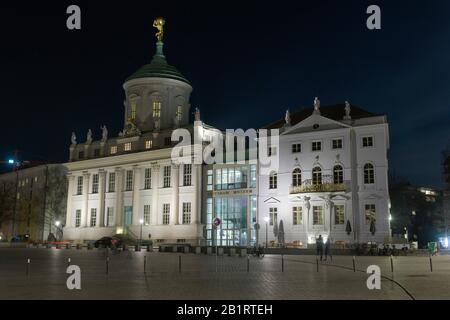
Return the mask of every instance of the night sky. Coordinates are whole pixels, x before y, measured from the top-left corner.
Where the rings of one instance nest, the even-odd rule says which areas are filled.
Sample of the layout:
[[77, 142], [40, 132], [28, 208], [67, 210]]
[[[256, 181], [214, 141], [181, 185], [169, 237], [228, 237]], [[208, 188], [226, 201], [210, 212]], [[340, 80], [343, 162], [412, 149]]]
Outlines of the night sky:
[[[320, 97], [322, 105], [342, 103], [346, 100], [371, 112], [386, 114], [390, 127], [391, 148], [389, 154], [390, 173], [404, 177], [417, 185], [442, 187], [440, 153], [450, 141], [450, 18], [450, 0], [418, 1], [223, 1], [129, 1], [52, 2], [46, 1], [0, 3], [0, 31], [1, 43], [0, 76], [1, 104], [0, 155], [5, 160], [17, 149], [22, 160], [67, 161], [71, 132], [76, 131], [79, 142], [84, 142], [87, 130], [92, 128], [95, 140], [101, 136], [100, 126], [105, 124], [114, 137], [122, 129], [124, 93], [122, 87], [124, 80], [141, 66], [149, 62], [154, 54], [155, 31], [151, 24], [156, 16], [165, 16], [165, 54], [169, 63], [177, 67], [191, 82], [194, 88], [190, 104], [201, 109], [202, 119], [209, 124], [222, 128], [242, 128], [259, 127], [283, 117], [287, 108], [293, 111], [312, 105], [315, 96]], [[71, 4], [80, 5], [82, 12], [82, 31], [69, 31], [66, 27], [66, 7]], [[366, 28], [366, 10], [369, 4], [378, 4], [382, 11], [382, 30], [371, 31]]]

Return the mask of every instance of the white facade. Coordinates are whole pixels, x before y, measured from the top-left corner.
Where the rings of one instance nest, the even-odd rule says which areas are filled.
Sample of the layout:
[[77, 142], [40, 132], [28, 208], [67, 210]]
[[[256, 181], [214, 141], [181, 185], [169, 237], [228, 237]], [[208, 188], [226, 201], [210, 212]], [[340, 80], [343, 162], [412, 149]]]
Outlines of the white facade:
[[[274, 168], [272, 172], [277, 174], [275, 187], [273, 177], [271, 186], [270, 175], [259, 175], [258, 219], [260, 226], [259, 241], [262, 245], [268, 240], [269, 245], [277, 241], [274, 232], [274, 221], [283, 221], [285, 243], [289, 243], [303, 246], [314, 243], [316, 238], [320, 235], [325, 238], [331, 237], [331, 242], [342, 241], [347, 243], [372, 241], [383, 242], [390, 235], [387, 151], [389, 147], [388, 126], [383, 116], [370, 115], [357, 117], [353, 120], [345, 116], [344, 105], [322, 108], [322, 114], [311, 111], [296, 124], [285, 123], [281, 128], [279, 148], [276, 152], [279, 157], [279, 168]], [[333, 114], [334, 119], [339, 112], [343, 117], [337, 120], [326, 117], [327, 113]], [[375, 219], [375, 233], [370, 232], [371, 218]], [[313, 180], [313, 168], [317, 176]], [[373, 165], [373, 175], [369, 170]], [[342, 175], [338, 172], [342, 169]]]

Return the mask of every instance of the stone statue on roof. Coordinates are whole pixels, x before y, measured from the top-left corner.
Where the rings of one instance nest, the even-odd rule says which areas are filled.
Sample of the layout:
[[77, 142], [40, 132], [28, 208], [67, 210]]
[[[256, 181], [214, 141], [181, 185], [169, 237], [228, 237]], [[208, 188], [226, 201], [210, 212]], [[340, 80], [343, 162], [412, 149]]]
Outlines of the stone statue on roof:
[[74, 145], [76, 145], [77, 144], [76, 137], [75, 133], [73, 131], [72, 133], [71, 140], [71, 144]]
[[320, 101], [318, 97], [315, 97], [314, 102], [314, 114], [320, 114]]
[[286, 111], [285, 120], [285, 124], [286, 126], [290, 126], [291, 124], [291, 119], [289, 110]]
[[195, 121], [201, 121], [200, 118], [200, 110], [197, 108], [195, 108], [195, 112], [194, 117], [195, 115]]
[[106, 127], [106, 125], [104, 125], [101, 127], [102, 133], [102, 141], [106, 141], [108, 137], [108, 131]]
[[93, 143], [92, 142], [92, 133], [91, 129], [89, 129], [87, 135], [86, 143], [89, 144]]
[[351, 106], [349, 102], [347, 101], [345, 101], [345, 113], [344, 120], [350, 120], [351, 118], [350, 111], [351, 113]]

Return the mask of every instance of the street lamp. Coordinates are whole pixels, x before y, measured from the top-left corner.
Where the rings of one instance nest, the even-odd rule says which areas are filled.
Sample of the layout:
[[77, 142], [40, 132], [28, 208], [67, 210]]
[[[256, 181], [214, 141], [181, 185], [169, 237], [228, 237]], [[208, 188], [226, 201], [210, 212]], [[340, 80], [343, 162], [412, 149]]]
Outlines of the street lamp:
[[267, 248], [268, 246], [268, 223], [270, 219], [268, 218], [270, 217], [265, 217], [264, 220], [266, 224], [266, 240], [265, 244], [266, 243], [265, 247]]
[[139, 248], [141, 247], [142, 237], [142, 229], [144, 222], [144, 220], [142, 219], [139, 220], [140, 224], [140, 235], [139, 244]]

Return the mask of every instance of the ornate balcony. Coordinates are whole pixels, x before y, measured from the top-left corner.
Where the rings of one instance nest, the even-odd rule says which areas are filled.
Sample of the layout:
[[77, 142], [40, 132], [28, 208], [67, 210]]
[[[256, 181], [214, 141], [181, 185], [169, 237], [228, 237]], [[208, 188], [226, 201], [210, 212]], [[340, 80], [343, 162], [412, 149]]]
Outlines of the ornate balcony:
[[344, 181], [344, 183], [339, 184], [335, 184], [332, 176], [327, 176], [323, 175], [320, 183], [313, 183], [313, 179], [304, 180], [300, 186], [289, 186], [289, 194], [307, 193], [322, 192], [346, 192], [350, 189], [350, 184], [348, 181]]

